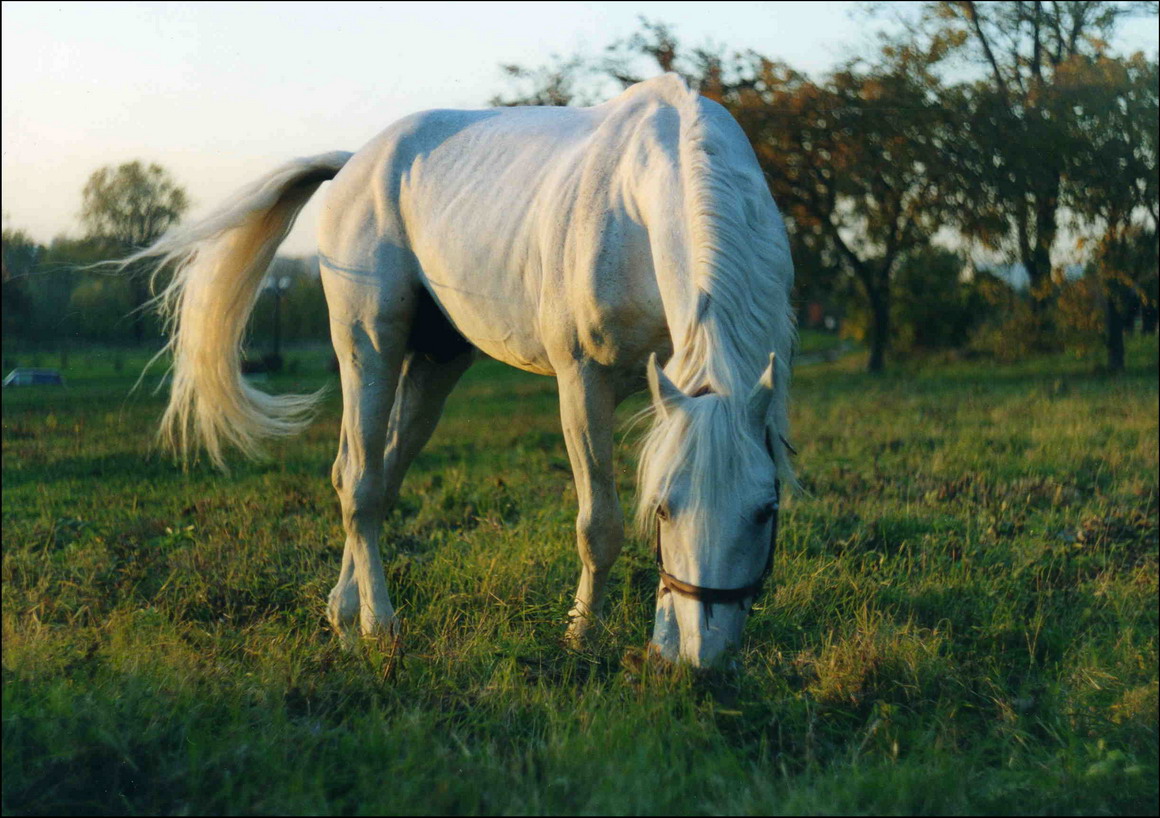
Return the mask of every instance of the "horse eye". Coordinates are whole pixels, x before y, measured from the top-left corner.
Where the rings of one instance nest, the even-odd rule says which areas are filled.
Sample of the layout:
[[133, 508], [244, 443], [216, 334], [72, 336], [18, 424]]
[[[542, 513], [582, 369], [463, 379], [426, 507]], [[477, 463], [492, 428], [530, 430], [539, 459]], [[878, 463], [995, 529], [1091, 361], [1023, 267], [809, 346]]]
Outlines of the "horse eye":
[[666, 503], [662, 503], [657, 507], [656, 513], [658, 518], [663, 521], [667, 521], [669, 517], [669, 511], [668, 507]]
[[756, 522], [759, 524], [763, 524], [771, 518], [777, 507], [774, 502], [769, 502], [761, 507], [757, 512], [755, 516]]

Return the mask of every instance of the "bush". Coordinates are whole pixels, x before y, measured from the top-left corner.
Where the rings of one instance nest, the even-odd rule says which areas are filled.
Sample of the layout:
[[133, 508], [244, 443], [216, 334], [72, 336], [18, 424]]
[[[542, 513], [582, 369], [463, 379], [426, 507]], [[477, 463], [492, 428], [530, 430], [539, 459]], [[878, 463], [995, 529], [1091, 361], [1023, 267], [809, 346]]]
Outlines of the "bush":
[[928, 247], [903, 259], [895, 275], [894, 286], [895, 295], [892, 316], [895, 328], [895, 342], [897, 351], [930, 351], [961, 348], [966, 345], [974, 328], [986, 314], [987, 304], [972, 281], [961, 280], [965, 262], [957, 253], [938, 247]]
[[976, 279], [980, 296], [986, 303], [985, 311], [990, 315], [973, 332], [970, 342], [970, 349], [1004, 362], [1019, 360], [1034, 354], [1068, 352], [1081, 359], [1097, 353], [1103, 345], [1104, 320], [1099, 283], [1090, 276], [1078, 279], [1065, 279], [1049, 283], [1043, 291], [1035, 294], [1017, 291], [1006, 283], [987, 273], [978, 273]]
[[[972, 280], [963, 280], [964, 261], [960, 255], [944, 248], [931, 246], [912, 253], [900, 262], [892, 277], [891, 346], [893, 354], [902, 355], [963, 348], [968, 345], [977, 327], [991, 315], [994, 306], [977, 276]], [[842, 335], [861, 342], [869, 337], [870, 313], [862, 298], [850, 307], [842, 328]]]
[[976, 285], [981, 298], [986, 302], [988, 315], [972, 332], [968, 347], [972, 352], [994, 358], [999, 361], [1010, 362], [1024, 358], [1036, 351], [1048, 351], [1045, 347], [1050, 346], [1044, 332], [1044, 316], [1037, 312], [1029, 296], [1016, 291], [1009, 285], [991, 274], [981, 272], [976, 274]]
[[1079, 358], [1098, 353], [1104, 346], [1105, 317], [1100, 306], [1102, 297], [1099, 282], [1088, 275], [1081, 279], [1065, 281], [1057, 288], [1052, 306], [1054, 318], [1058, 346]]

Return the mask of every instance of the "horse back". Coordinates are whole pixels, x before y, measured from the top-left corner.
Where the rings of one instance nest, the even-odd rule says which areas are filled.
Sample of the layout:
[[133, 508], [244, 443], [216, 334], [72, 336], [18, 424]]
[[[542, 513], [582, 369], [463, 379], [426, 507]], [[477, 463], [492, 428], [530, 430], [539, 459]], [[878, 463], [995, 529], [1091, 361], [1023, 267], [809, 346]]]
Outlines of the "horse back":
[[637, 366], [648, 352], [669, 341], [653, 262], [655, 237], [649, 234], [657, 199], [680, 194], [665, 187], [676, 175], [676, 113], [661, 99], [638, 94], [593, 108], [505, 108], [476, 111], [430, 110], [399, 121], [361, 150], [334, 183], [332, 195], [360, 212], [337, 217], [355, 224], [337, 243], [375, 245], [353, 253], [363, 259], [393, 259], [379, 274], [414, 277], [460, 334], [489, 355], [529, 371], [553, 374], [562, 356], [586, 356], [608, 365]]

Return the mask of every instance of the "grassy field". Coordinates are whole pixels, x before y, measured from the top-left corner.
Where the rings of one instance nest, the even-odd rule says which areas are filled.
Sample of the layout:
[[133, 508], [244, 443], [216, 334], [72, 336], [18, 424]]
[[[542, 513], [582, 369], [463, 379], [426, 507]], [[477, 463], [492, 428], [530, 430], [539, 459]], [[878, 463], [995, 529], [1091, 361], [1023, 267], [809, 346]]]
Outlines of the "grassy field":
[[[578, 568], [572, 537], [575, 503], [552, 382], [486, 362], [468, 373], [389, 519], [383, 544], [389, 587], [406, 625], [401, 654], [373, 644], [345, 653], [325, 625], [324, 599], [338, 572], [343, 534], [328, 474], [336, 444], [339, 406], [333, 395], [317, 424], [263, 465], [236, 461], [229, 476], [199, 465], [184, 473], [149, 449], [161, 398], [127, 394], [138, 364], [70, 357], [67, 389], [6, 390], [3, 399], [3, 813], [129, 813], [1155, 813], [1158, 809], [1157, 346], [1153, 339], [1129, 348], [1130, 371], [1116, 379], [1093, 373], [1090, 364], [1059, 358], [1012, 366], [970, 363], [867, 377], [855, 358], [799, 369], [794, 386], [794, 435], [805, 493], [788, 504], [772, 578], [748, 627], [737, 673], [704, 677], [642, 663], [657, 580], [647, 544], [631, 538], [613, 577], [604, 639], [588, 653], [569, 652], [559, 644]], [[270, 380], [273, 390], [313, 386], [327, 377], [307, 360], [300, 372]], [[622, 501], [632, 503], [632, 434], [621, 436]]]

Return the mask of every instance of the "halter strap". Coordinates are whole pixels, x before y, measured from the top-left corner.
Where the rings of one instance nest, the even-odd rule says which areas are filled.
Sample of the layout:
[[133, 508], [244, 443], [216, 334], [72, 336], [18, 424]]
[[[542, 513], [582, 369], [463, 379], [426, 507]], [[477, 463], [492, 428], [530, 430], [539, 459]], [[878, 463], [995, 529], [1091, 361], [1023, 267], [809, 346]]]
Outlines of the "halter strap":
[[725, 589], [713, 588], [691, 584], [678, 579], [667, 572], [664, 568], [661, 550], [660, 529], [658, 524], [655, 541], [655, 558], [663, 588], [662, 594], [670, 592], [700, 601], [708, 606], [717, 603], [742, 603], [746, 598], [758, 596], [771, 571], [778, 532], [778, 518], [780, 503], [780, 481], [775, 480], [774, 503], [770, 544], [764, 568], [758, 578], [752, 583], [744, 587]]

